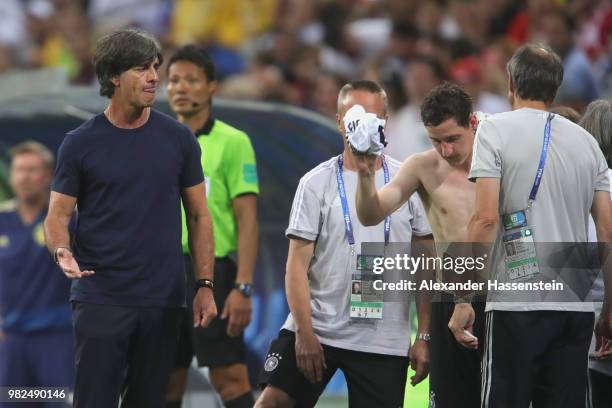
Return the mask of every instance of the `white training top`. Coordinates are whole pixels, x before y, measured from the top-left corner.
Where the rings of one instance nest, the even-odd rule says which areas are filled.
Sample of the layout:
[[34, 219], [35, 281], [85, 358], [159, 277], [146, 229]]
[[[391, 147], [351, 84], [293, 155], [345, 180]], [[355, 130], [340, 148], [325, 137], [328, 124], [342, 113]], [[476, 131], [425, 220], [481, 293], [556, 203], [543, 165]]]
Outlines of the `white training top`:
[[[540, 273], [539, 281], [554, 275], [558, 282], [559, 274], [552, 274], [552, 267], [560, 254], [546, 251], [551, 245], [541, 243], [565, 243], [587, 242], [587, 223], [595, 191], [609, 191], [608, 168], [603, 155], [594, 138], [585, 129], [556, 114], [551, 123], [551, 138], [540, 187], [531, 211], [527, 216], [529, 225], [533, 227]], [[501, 178], [499, 210], [500, 215], [516, 212], [526, 208], [539, 164], [548, 112], [534, 109], [525, 108], [493, 115], [479, 125], [475, 140], [470, 178]], [[586, 273], [575, 273], [568, 271], [566, 275], [571, 282], [573, 290], [556, 291], [544, 292], [489, 291], [487, 310], [511, 310], [518, 311], [543, 310], [592, 311], [592, 303], [583, 301], [582, 288], [588, 293], [591, 286]], [[492, 255], [491, 279], [496, 279], [500, 282], [511, 282], [505, 270], [505, 255], [502, 239], [503, 226], [501, 222]]]
[[[314, 255], [308, 271], [311, 297], [312, 323], [315, 333], [322, 344], [344, 349], [389, 355], [407, 356], [410, 345], [409, 298], [407, 292], [405, 301], [384, 302], [383, 320], [368, 319], [356, 321], [349, 318], [349, 306], [352, 270], [355, 265], [355, 256], [351, 256], [336, 179], [337, 156], [319, 165], [302, 177], [296, 192], [286, 233], [287, 238], [298, 237], [315, 242]], [[390, 242], [410, 242], [413, 234], [421, 236], [432, 234], [421, 203], [416, 194], [391, 216]], [[384, 223], [370, 227], [362, 226], [356, 214], [355, 200], [358, 177], [357, 173], [343, 168], [343, 176], [355, 240], [355, 249], [358, 254], [362, 242], [384, 242]], [[385, 155], [391, 179], [402, 164]], [[375, 183], [378, 190], [384, 185], [383, 169], [376, 171]], [[294, 332], [296, 328], [291, 312], [283, 327]]]

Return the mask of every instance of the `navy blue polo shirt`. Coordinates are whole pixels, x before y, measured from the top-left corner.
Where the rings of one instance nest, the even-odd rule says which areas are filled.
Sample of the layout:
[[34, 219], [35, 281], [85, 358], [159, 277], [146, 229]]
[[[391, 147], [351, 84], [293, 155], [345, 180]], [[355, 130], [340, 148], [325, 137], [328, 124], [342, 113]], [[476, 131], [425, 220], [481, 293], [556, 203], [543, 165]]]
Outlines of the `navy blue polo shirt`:
[[8, 333], [26, 333], [47, 330], [71, 328], [71, 310], [69, 300], [70, 282], [53, 261], [45, 245], [43, 226], [46, 210], [42, 212], [31, 224], [25, 224], [16, 211], [15, 202], [1, 204], [0, 213], [0, 315], [3, 320], [2, 329]]
[[184, 268], [181, 245], [180, 190], [203, 182], [199, 145], [190, 130], [167, 115], [152, 110], [146, 124], [136, 129], [120, 129], [111, 124], [104, 114], [99, 114], [67, 134], [59, 149], [56, 173], [52, 186], [53, 191], [77, 198], [78, 218], [75, 232], [70, 239], [73, 252], [82, 270], [94, 270], [95, 275], [75, 280], [72, 286], [71, 301], [128, 306], [180, 307], [185, 304]]

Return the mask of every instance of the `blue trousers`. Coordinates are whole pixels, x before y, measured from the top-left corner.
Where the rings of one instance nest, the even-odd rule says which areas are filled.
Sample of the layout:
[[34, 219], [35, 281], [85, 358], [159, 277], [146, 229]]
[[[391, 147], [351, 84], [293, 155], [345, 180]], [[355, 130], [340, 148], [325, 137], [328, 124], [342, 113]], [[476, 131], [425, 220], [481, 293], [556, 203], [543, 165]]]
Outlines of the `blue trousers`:
[[[31, 387], [66, 387], [73, 388], [74, 378], [74, 346], [72, 329], [63, 330], [45, 331], [25, 334], [13, 333], [5, 333], [5, 339], [0, 342], [0, 386]], [[61, 403], [0, 403], [1, 408], [16, 408], [39, 407], [53, 408], [66, 407]]]

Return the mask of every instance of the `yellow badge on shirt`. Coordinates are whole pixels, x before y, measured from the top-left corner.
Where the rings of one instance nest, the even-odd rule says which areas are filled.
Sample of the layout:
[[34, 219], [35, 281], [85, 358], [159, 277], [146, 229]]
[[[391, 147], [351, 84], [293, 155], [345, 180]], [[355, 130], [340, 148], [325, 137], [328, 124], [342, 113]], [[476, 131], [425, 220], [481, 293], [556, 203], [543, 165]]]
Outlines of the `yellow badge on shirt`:
[[42, 247], [46, 246], [44, 234], [43, 224], [39, 222], [35, 227], [33, 231], [33, 238], [36, 243], [40, 246]]
[[10, 242], [8, 235], [0, 235], [0, 248], [5, 248], [9, 246]]

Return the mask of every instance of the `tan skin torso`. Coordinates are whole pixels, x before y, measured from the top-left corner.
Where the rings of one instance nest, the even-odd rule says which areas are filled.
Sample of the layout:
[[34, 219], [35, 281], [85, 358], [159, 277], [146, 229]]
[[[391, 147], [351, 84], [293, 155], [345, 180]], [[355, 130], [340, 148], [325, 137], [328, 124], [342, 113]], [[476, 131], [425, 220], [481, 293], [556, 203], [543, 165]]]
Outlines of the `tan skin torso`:
[[419, 176], [421, 187], [417, 190], [425, 208], [435, 241], [439, 243], [462, 242], [468, 241], [468, 225], [473, 213], [475, 202], [475, 184], [468, 180], [468, 170], [461, 168], [451, 167], [435, 150], [423, 153], [423, 163]]

